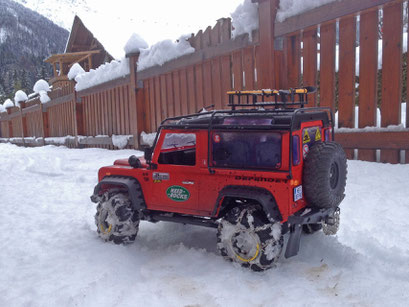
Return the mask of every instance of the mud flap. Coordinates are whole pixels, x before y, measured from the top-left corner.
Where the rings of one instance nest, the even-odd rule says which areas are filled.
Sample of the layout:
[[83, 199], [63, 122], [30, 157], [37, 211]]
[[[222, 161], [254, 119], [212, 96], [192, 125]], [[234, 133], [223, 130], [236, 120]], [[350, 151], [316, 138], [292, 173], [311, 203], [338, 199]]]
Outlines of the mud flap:
[[302, 225], [300, 224], [295, 224], [297, 225], [292, 225], [290, 229], [290, 236], [287, 245], [285, 253], [285, 258], [289, 258], [298, 254], [300, 244], [300, 240], [302, 231]]
[[319, 223], [325, 220], [329, 216], [333, 215], [336, 210], [339, 210], [339, 208], [330, 208], [326, 209], [312, 208], [306, 208], [306, 209], [288, 218], [288, 222], [290, 225], [290, 237], [288, 241], [285, 253], [285, 258], [288, 258], [297, 255], [299, 250], [301, 234], [302, 232], [302, 225]]

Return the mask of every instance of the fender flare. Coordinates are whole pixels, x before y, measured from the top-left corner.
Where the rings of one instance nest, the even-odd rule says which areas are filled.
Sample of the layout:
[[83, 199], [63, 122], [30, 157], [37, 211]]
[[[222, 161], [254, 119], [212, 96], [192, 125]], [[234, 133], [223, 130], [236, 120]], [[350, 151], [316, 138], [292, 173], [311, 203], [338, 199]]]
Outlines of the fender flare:
[[242, 186], [235, 186], [231, 185], [223, 188], [219, 193], [212, 215], [215, 217], [221, 205], [221, 201], [226, 197], [230, 197], [250, 199], [254, 200], [260, 203], [267, 217], [271, 221], [282, 221], [282, 216], [275, 199], [273, 195], [267, 190], [263, 188], [256, 187]]
[[[143, 196], [141, 187], [139, 181], [136, 179], [131, 177], [117, 176], [106, 176], [95, 186], [93, 195], [91, 197], [92, 202], [98, 202], [103, 185], [107, 185], [110, 186], [123, 188], [127, 191], [133, 206], [137, 210], [147, 209], [145, 202], [138, 201], [138, 197]], [[138, 191], [140, 191], [140, 196]]]

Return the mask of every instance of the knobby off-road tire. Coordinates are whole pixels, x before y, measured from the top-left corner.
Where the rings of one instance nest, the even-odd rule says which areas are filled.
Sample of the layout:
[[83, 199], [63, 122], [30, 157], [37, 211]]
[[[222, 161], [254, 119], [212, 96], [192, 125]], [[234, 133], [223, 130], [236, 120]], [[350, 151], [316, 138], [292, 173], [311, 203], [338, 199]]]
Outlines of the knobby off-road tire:
[[340, 210], [338, 207], [335, 212], [331, 215], [327, 217], [325, 221], [323, 222], [322, 227], [323, 231], [325, 235], [335, 235], [339, 229], [340, 223]]
[[217, 247], [221, 255], [226, 259], [240, 264], [255, 271], [263, 271], [273, 267], [275, 262], [279, 259], [283, 245], [283, 238], [280, 221], [273, 223], [268, 220], [263, 212], [255, 207], [237, 207], [232, 209], [221, 221], [218, 228], [217, 237]]
[[133, 210], [132, 205], [127, 193], [115, 191], [108, 191], [103, 195], [101, 200], [97, 206], [97, 211], [95, 215], [95, 220], [98, 235], [105, 241], [111, 241], [117, 244], [127, 244], [131, 243], [135, 240], [139, 226], [139, 214]]
[[313, 207], [324, 208], [334, 208], [338, 206], [345, 197], [344, 191], [345, 192], [347, 169], [347, 161], [346, 156], [341, 146], [334, 142], [320, 142], [313, 145], [310, 149], [304, 164], [303, 179], [303, 184], [304, 194], [309, 205]]

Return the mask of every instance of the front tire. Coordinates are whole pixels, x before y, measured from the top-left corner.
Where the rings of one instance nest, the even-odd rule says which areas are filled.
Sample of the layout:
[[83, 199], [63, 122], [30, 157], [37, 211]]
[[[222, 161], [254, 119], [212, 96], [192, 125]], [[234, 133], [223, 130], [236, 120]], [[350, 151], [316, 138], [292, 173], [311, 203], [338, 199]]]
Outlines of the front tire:
[[98, 236], [105, 241], [111, 241], [117, 244], [127, 244], [131, 243], [135, 240], [139, 227], [139, 218], [138, 213], [133, 210], [131, 202], [127, 194], [115, 191], [107, 191], [103, 196], [97, 207], [97, 211], [95, 215], [95, 224], [96, 222]]
[[220, 253], [226, 259], [238, 263], [255, 271], [263, 271], [272, 268], [279, 258], [283, 247], [283, 237], [280, 222], [271, 223], [262, 212], [255, 207], [237, 207], [232, 209], [221, 221], [218, 228], [217, 239], [217, 247]]

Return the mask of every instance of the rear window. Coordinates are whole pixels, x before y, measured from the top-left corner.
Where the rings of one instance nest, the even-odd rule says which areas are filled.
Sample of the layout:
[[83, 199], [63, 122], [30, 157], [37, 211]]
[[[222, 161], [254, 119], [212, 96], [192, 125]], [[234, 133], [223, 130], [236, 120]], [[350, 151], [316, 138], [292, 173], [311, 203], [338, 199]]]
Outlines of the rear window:
[[212, 165], [218, 167], [256, 168], [264, 168], [277, 169], [281, 167], [281, 134], [273, 132], [214, 132], [212, 135]]

